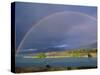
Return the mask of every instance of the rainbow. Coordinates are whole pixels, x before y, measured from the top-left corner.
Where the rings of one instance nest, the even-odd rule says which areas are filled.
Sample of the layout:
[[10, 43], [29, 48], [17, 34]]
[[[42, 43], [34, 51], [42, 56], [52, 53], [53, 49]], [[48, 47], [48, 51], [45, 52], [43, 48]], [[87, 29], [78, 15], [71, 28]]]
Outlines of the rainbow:
[[78, 12], [66, 11], [62, 11], [64, 12], [59, 12], [49, 15], [48, 16], [44, 18], [39, 21], [37, 22], [39, 23], [37, 23], [31, 27], [27, 33], [25, 35], [19, 45], [17, 50], [16, 51], [16, 55], [18, 53], [20, 49], [23, 44], [23, 43], [28, 36], [32, 30], [36, 28], [37, 26], [41, 24], [41, 22], [42, 22], [48, 19], [49, 18], [50, 18], [57, 15], [68, 14], [73, 13], [71, 14], [76, 14], [88, 17], [93, 20], [96, 21], [96, 18], [93, 17], [83, 13]]

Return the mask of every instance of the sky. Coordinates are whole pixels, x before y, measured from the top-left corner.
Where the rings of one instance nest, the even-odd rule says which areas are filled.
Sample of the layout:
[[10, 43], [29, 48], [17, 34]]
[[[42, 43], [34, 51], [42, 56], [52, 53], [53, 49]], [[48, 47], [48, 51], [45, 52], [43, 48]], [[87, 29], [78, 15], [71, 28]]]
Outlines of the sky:
[[[96, 7], [84, 6], [65, 5], [44, 4], [36, 3], [30, 3], [16, 2], [15, 9], [15, 17], [16, 35], [16, 48], [20, 48], [27, 49], [35, 48], [52, 47], [62, 47], [75, 48], [80, 46], [83, 45], [91, 44], [97, 42], [97, 27], [96, 23], [97, 13], [97, 9]], [[26, 33], [29, 32], [28, 34]]]

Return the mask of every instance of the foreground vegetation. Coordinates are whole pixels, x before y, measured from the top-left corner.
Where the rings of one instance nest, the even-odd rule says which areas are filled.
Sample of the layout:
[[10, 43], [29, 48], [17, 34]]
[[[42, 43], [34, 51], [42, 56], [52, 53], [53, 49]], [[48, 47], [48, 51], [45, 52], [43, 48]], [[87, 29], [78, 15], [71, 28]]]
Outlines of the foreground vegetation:
[[21, 68], [15, 68], [15, 72], [18, 73], [32, 72], [40, 72], [51, 71], [55, 71], [68, 70], [75, 70], [86, 69], [90, 69], [97, 68], [97, 66], [95, 67], [82, 67], [84, 66], [76, 67], [51, 67], [47, 65], [46, 67], [35, 67]]

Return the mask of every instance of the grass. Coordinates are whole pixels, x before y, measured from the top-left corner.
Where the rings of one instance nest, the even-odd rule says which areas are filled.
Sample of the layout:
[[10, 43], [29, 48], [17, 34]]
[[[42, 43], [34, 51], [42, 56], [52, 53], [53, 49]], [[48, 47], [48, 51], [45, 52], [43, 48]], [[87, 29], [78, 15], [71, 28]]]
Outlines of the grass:
[[71, 57], [97, 57], [97, 49], [95, 48], [91, 48], [93, 49], [83, 49], [69, 50], [62, 51], [54, 52], [56, 51], [48, 52], [42, 53], [44, 52], [38, 53], [34, 56], [31, 57], [36, 58], [58, 58]]

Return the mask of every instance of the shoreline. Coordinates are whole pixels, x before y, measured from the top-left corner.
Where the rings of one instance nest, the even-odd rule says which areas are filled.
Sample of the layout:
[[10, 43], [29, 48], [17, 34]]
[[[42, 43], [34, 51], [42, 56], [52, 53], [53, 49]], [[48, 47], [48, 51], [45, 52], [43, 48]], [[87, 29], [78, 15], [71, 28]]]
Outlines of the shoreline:
[[71, 70], [75, 70], [88, 69], [92, 69], [97, 68], [97, 66], [93, 67], [82, 67], [84, 66], [76, 67], [53, 67], [48, 66], [44, 67], [29, 67], [25, 68], [27, 67], [23, 68], [18, 68], [20, 67], [15, 68], [15, 72], [17, 73], [21, 73], [32, 72], [42, 72], [47, 71], [45, 72], [50, 71], [64, 71], [65, 70], [66, 71]]

